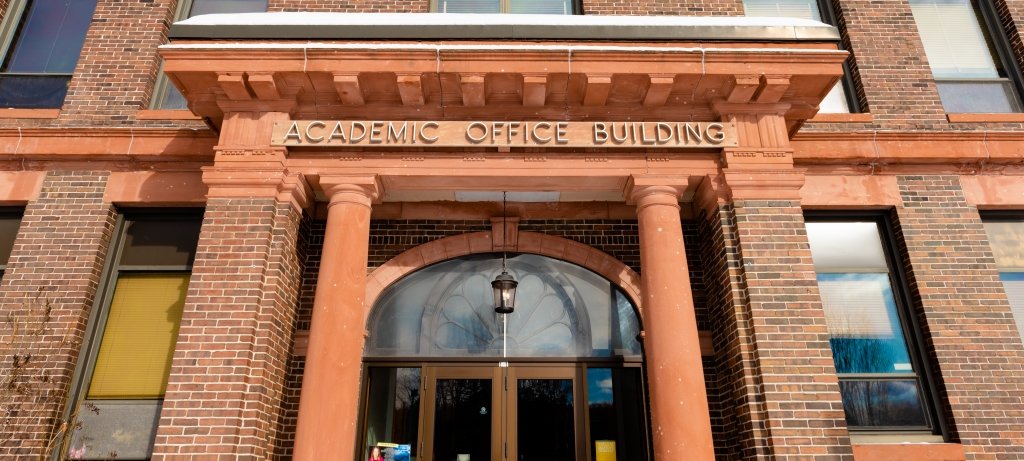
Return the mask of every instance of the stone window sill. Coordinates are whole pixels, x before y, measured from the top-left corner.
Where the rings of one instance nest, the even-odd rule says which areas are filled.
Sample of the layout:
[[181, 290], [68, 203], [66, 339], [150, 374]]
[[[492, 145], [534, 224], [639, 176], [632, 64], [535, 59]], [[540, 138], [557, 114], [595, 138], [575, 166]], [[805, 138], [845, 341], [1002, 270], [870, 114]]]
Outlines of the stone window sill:
[[947, 115], [947, 120], [951, 123], [1024, 123], [1024, 113], [951, 113]]
[[810, 123], [869, 123], [873, 121], [873, 116], [869, 113], [819, 113], [807, 121]]
[[136, 112], [136, 120], [201, 120], [201, 118], [195, 115], [190, 110], [172, 110], [150, 109], [143, 109]]
[[889, 461], [893, 460], [910, 461], [962, 461], [966, 459], [964, 451], [960, 444], [948, 443], [861, 443], [853, 442], [854, 460], [859, 461]]
[[60, 114], [60, 108], [48, 109], [40, 109], [0, 108], [0, 119], [56, 119]]

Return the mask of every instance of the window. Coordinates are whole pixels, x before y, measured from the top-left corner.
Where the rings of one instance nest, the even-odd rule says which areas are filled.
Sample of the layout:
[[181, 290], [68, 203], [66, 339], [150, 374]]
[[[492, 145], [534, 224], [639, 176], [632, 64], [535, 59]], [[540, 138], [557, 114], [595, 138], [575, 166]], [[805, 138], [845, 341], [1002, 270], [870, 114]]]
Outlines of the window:
[[576, 2], [572, 0], [431, 0], [431, 11], [442, 13], [501, 13], [524, 14], [557, 14], [568, 15], [577, 13]]
[[847, 422], [851, 430], [919, 432], [934, 432], [936, 419], [930, 403], [928, 382], [923, 379], [923, 367], [918, 350], [916, 337], [899, 274], [891, 268], [891, 249], [884, 241], [888, 240], [888, 223], [882, 219], [853, 219], [809, 216], [807, 224], [807, 231], [828, 330]]
[[1007, 69], [1006, 63], [1014, 64], [1004, 50], [1009, 50], [1003, 34], [990, 35], [989, 31], [998, 30], [996, 21], [987, 19], [995, 16], [982, 9], [991, 7], [984, 0], [909, 0], [912, 10], [936, 83], [945, 111], [951, 113], [997, 113], [1020, 112], [1021, 108], [1014, 82], [1010, 79], [1020, 74], [1014, 69]]
[[[785, 17], [814, 20], [832, 25], [836, 24], [830, 3], [826, 2], [819, 4], [819, 0], [744, 0], [745, 15], [749, 17]], [[844, 63], [844, 77], [832, 89], [821, 102], [819, 106], [822, 113], [848, 113], [857, 110], [856, 100], [852, 100], [846, 95], [854, 94], [849, 70]]]
[[16, 236], [20, 226], [22, 216], [22, 212], [19, 210], [6, 209], [0, 208], [0, 278], [2, 278], [13, 247]]
[[1024, 219], [1020, 216], [985, 216], [985, 227], [995, 258], [997, 266], [1019, 330], [1024, 336]]
[[0, 66], [0, 106], [19, 108], [59, 108], [63, 103], [71, 77], [78, 59], [96, 4], [96, 0], [12, 0], [0, 28], [2, 43], [3, 62]]
[[[267, 11], [267, 0], [180, 0], [174, 21], [178, 21], [205, 14], [214, 14], [260, 12]], [[156, 82], [151, 107], [155, 109], [187, 109], [187, 101], [177, 88], [170, 84], [162, 69]]]
[[137, 214], [123, 218], [114, 248], [114, 264], [104, 291], [103, 306], [91, 321], [93, 328], [85, 358], [83, 378], [77, 383], [78, 396], [82, 404], [78, 417], [82, 427], [74, 434], [70, 448], [77, 451], [85, 449], [84, 459], [108, 459], [111, 452], [117, 453], [117, 459], [145, 459], [149, 457], [168, 377], [202, 219], [197, 213], [185, 211], [158, 214]]

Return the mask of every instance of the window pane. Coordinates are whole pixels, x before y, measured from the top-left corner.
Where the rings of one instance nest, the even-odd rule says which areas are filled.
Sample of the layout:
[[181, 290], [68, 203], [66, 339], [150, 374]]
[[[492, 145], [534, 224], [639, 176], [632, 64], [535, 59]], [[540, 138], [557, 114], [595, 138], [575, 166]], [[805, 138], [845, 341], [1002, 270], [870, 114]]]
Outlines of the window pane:
[[156, 107], [162, 109], [187, 109], [187, 101], [180, 91], [171, 83], [168, 81], [163, 87], [163, 94], [159, 96], [159, 101]]
[[924, 427], [928, 426], [918, 386], [916, 380], [850, 380], [844, 379], [839, 382], [847, 422], [850, 426], [858, 428], [885, 427]]
[[569, 0], [510, 0], [510, 12], [514, 14], [572, 14], [572, 6]]
[[439, 4], [439, 12], [448, 13], [501, 13], [500, 0], [438, 0]]
[[71, 76], [58, 74], [54, 75], [20, 75], [0, 74], [0, 107], [19, 108], [61, 108], [66, 95]]
[[491, 455], [491, 439], [493, 414], [495, 410], [492, 406], [492, 379], [437, 379], [435, 388], [434, 429], [434, 438], [433, 442], [434, 460], [457, 460], [466, 456], [471, 460], [488, 460]]
[[821, 21], [821, 15], [818, 7], [817, 0], [744, 0], [744, 5], [745, 15], [751, 17], [788, 17], [806, 19]]
[[193, 4], [188, 16], [191, 17], [206, 14], [236, 13], [255, 12], [262, 12], [266, 11], [267, 5], [267, 0], [193, 0]]
[[944, 109], [950, 113], [1011, 113], [1021, 111], [1014, 89], [1010, 81], [1003, 79], [991, 81], [936, 81], [937, 86]]
[[1000, 272], [1000, 277], [1004, 285], [1019, 331], [1024, 335], [1024, 221], [990, 221], [985, 223], [985, 227], [991, 247], [995, 256], [996, 264]]
[[145, 274], [121, 274], [117, 281], [87, 398], [106, 399], [161, 398], [165, 391], [172, 356], [184, 305], [189, 277], [188, 273], [149, 273]]
[[887, 274], [836, 274], [820, 273], [817, 278], [831, 338], [831, 342], [837, 373], [907, 373], [913, 371], [900, 325], [895, 303]]
[[974, 6], [970, 0], [910, 0], [912, 11], [931, 67], [935, 77], [960, 78], [992, 78], [1004, 76], [1001, 71], [989, 40]]
[[575, 443], [575, 428], [573, 386], [573, 379], [519, 379], [516, 391], [517, 446], [520, 460], [576, 460]]
[[202, 220], [197, 219], [149, 219], [128, 221], [125, 233], [124, 249], [121, 256], [120, 265], [141, 266], [182, 266], [191, 265], [194, 259]]
[[589, 437], [592, 461], [607, 459], [634, 460], [646, 460], [645, 412], [640, 372], [639, 368], [587, 368], [587, 391], [589, 426], [590, 430]]
[[153, 441], [156, 434], [162, 400], [149, 400], [128, 403], [113, 403], [102, 401], [86, 401], [79, 413], [80, 426], [73, 433], [70, 450], [84, 450], [84, 454], [78, 459], [87, 460], [111, 460], [110, 453], [115, 453], [118, 460], [149, 459], [152, 455]]
[[821, 113], [849, 113], [850, 111], [846, 94], [842, 83], [841, 81], [836, 83], [820, 104], [819, 107]]
[[1000, 276], [1005, 288], [1019, 331], [1024, 335], [1024, 272], [1002, 272]]
[[374, 367], [369, 369], [369, 388], [367, 400], [366, 446], [371, 447], [380, 443], [389, 443], [410, 445], [413, 460], [417, 455], [417, 443], [421, 394], [420, 383], [421, 372], [419, 368], [394, 368]]
[[1024, 271], [1024, 221], [988, 221], [984, 223], [987, 235], [996, 260], [996, 264], [1000, 271], [1010, 271], [1017, 272]]
[[877, 226], [874, 222], [807, 222], [806, 228], [816, 272], [884, 272], [888, 271]]
[[21, 221], [21, 215], [12, 213], [0, 213], [0, 267], [5, 266], [8, 262]]
[[77, 62], [96, 4], [96, 0], [32, 0], [27, 7], [7, 59], [3, 67], [3, 72], [36, 73], [72, 73]]

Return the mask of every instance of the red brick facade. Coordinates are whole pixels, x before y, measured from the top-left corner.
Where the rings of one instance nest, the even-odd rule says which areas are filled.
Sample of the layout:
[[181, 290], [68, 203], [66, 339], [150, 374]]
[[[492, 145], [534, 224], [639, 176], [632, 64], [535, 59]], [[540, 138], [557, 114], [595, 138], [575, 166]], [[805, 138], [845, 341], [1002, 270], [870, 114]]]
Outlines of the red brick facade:
[[[1024, 459], [1024, 350], [978, 209], [1024, 210], [1024, 116], [983, 114], [966, 123], [945, 112], [908, 2], [832, 0], [860, 114], [819, 114], [784, 99], [814, 79], [793, 80], [765, 62], [750, 63], [722, 86], [703, 81], [707, 60], [689, 70], [647, 74], [638, 85], [612, 77], [635, 63], [581, 75], [580, 87], [608, 88], [608, 104], [598, 109], [572, 105], [562, 92], [547, 109], [566, 119], [663, 120], [666, 113], [699, 120], [736, 118], [748, 130], [733, 148], [672, 152], [667, 149], [498, 149], [308, 150], [269, 146], [272, 122], [353, 110], [338, 94], [352, 76], [305, 68], [309, 48], [284, 57], [273, 54], [306, 41], [276, 40], [256, 61], [303, 62], [291, 80], [270, 72], [211, 71], [212, 99], [190, 98], [195, 113], [215, 106], [224, 120], [149, 109], [177, 0], [99, 1], [62, 108], [0, 111], [0, 204], [25, 208], [0, 292], [0, 379], [15, 392], [0, 393], [0, 459], [40, 459], [78, 402], [72, 383], [82, 379], [91, 316], [102, 310], [115, 224], [121, 211], [135, 208], [204, 207], [205, 215], [154, 444], [153, 459], [293, 459], [296, 431], [322, 260], [347, 256], [322, 254], [327, 227], [325, 208], [342, 194], [350, 208], [370, 213], [367, 275], [414, 248], [448, 237], [487, 234], [488, 241], [471, 252], [488, 254], [502, 249], [492, 232], [498, 208], [435, 198], [461, 190], [569, 191], [582, 199], [514, 205], [518, 230], [573, 241], [619, 262], [623, 272], [645, 274], [635, 192], [644, 186], [671, 190], [680, 201], [685, 254], [673, 255], [689, 274], [689, 286], [653, 287], [685, 294], [703, 339], [700, 350], [659, 351], [660, 366], [700, 352], [709, 414], [693, 417], [710, 424], [716, 460]], [[848, 429], [804, 221], [807, 210], [870, 210], [888, 215], [918, 334], [933, 395], [927, 397], [945, 418], [932, 432], [881, 436]], [[584, 15], [742, 16], [741, 0], [659, 1], [582, 0]], [[488, 95], [477, 108], [449, 95], [437, 113], [450, 120], [541, 117], [521, 107], [525, 82], [555, 81], [520, 71], [513, 79], [519, 93]], [[429, 0], [269, 0], [270, 12], [428, 13]], [[366, 114], [399, 114], [381, 119], [425, 120], [418, 107], [400, 104], [429, 74], [393, 75], [405, 62], [394, 61], [386, 73], [397, 93], [366, 105]], [[627, 104], [614, 89], [645, 95], [660, 80], [715, 101], [694, 109], [678, 88], [669, 99], [683, 106], [652, 109], [648, 103]], [[1024, 65], [1024, 1], [992, 1], [1017, 63]], [[503, 79], [491, 62], [469, 71], [449, 72], [460, 88]], [[46, 328], [33, 337], [14, 325], [51, 306]], [[798, 42], [753, 40], [726, 44], [734, 49], [802, 47]], [[647, 45], [711, 48], [721, 42], [691, 40]], [[594, 37], [569, 46], [636, 46]], [[807, 56], [836, 44], [814, 42], [788, 56]], [[363, 383], [344, 382], [338, 388], [363, 395]], [[432, 51], [426, 62], [440, 71], [442, 51]], [[786, 80], [775, 102], [762, 101], [781, 80]], [[492, 41], [460, 41], [457, 46], [483, 46]], [[372, 306], [340, 306], [365, 315]], [[192, 40], [204, 46], [226, 42]], [[674, 459], [659, 451], [656, 461]], [[0, 0], [0, 15], [11, 1]]]
[[904, 260], [912, 287], [918, 295], [920, 323], [928, 339], [927, 346], [944, 389], [944, 401], [948, 405], [950, 430], [963, 445], [970, 459], [1012, 459], [1024, 456], [1024, 433], [1020, 426], [1024, 396], [1021, 368], [1024, 364], [1024, 352], [992, 258], [986, 235], [976, 209], [966, 203], [957, 176], [898, 176], [902, 205], [895, 209], [905, 247]]
[[[86, 325], [94, 303], [116, 217], [114, 208], [102, 198], [110, 172], [57, 170], [48, 174], [37, 199], [27, 204], [22, 222], [0, 289], [5, 322], [0, 336], [4, 348], [5, 405], [0, 426], [0, 458], [36, 458], [57, 434], [65, 415], [68, 394], [74, 375], [75, 365], [86, 334]], [[49, 321], [37, 320], [38, 310], [45, 305], [50, 305]], [[22, 367], [12, 366], [18, 360], [15, 356], [21, 356]], [[26, 328], [40, 333], [26, 333]]]
[[214, 199], [208, 202], [180, 331], [154, 452], [154, 458], [169, 459], [188, 454], [232, 453], [263, 459], [270, 457], [278, 437], [288, 360], [296, 314], [301, 266], [296, 245], [300, 216], [290, 204], [277, 204], [271, 199]]

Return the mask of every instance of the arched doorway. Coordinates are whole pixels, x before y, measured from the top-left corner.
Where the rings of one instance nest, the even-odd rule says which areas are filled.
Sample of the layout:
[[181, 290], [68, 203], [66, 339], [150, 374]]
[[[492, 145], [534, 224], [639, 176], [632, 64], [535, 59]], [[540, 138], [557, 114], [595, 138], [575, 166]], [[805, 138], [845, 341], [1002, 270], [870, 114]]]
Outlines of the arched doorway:
[[409, 452], [409, 460], [433, 461], [647, 460], [649, 452], [638, 318], [634, 304], [616, 285], [584, 267], [534, 253], [509, 256], [508, 269], [520, 283], [514, 313], [503, 316], [494, 313], [490, 283], [501, 269], [500, 255], [478, 254], [451, 259], [412, 272], [383, 291], [370, 312], [364, 359], [366, 365], [362, 439], [367, 455], [375, 445], [400, 453]]

